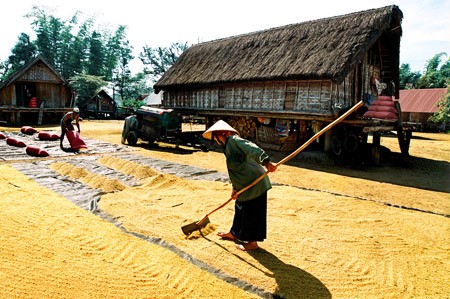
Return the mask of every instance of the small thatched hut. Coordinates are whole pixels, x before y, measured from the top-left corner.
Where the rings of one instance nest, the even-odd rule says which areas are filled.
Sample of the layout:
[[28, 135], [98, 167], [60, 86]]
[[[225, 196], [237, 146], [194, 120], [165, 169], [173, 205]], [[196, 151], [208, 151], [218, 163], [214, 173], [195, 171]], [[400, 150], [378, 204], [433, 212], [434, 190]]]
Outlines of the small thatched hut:
[[113, 98], [103, 89], [102, 89], [94, 95], [86, 104], [84, 107], [80, 107], [83, 112], [87, 114], [88, 117], [99, 118], [99, 119], [108, 118], [115, 118], [117, 113], [117, 105]]
[[66, 81], [41, 55], [34, 59], [15, 72], [5, 81], [0, 84], [0, 120], [10, 124], [41, 124], [47, 120], [53, 120], [58, 119], [74, 105], [74, 95], [72, 89]]
[[[361, 100], [373, 99], [382, 94], [398, 98], [399, 64], [402, 12], [396, 5], [279, 27], [198, 44], [188, 48], [154, 86], [155, 92], [164, 91], [163, 107], [176, 109], [182, 113], [206, 116], [210, 126], [218, 117], [227, 120], [240, 131], [244, 137], [255, 140], [264, 145], [287, 149], [304, 141], [310, 135], [335, 119], [338, 111], [352, 106]], [[365, 121], [350, 123], [350, 128], [358, 127], [358, 134], [362, 133], [362, 128], [371, 122]], [[321, 143], [326, 151], [331, 148], [331, 134], [327, 134]]]

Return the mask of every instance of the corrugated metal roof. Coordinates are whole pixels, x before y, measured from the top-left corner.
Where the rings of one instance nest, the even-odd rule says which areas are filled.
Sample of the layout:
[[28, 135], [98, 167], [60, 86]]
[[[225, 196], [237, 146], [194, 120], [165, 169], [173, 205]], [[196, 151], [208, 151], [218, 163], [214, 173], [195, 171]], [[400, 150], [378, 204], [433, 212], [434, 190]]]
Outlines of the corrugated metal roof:
[[151, 105], [149, 106], [156, 105], [161, 105], [162, 103], [162, 93], [157, 94], [153, 93], [152, 93], [142, 100], [147, 104], [145, 105]]
[[420, 89], [400, 90], [399, 101], [402, 112], [430, 113], [434, 113], [438, 111], [437, 103], [444, 98], [446, 92], [446, 88], [438, 88], [434, 89]]

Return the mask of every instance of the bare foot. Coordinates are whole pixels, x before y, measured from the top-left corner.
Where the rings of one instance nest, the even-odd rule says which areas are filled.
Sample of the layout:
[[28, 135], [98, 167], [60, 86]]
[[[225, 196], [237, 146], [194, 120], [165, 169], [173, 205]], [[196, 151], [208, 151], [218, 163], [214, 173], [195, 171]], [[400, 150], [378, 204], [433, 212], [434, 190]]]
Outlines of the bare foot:
[[237, 246], [237, 248], [243, 251], [246, 251], [258, 249], [259, 247], [256, 241], [251, 241], [253, 242], [244, 243]]
[[231, 232], [226, 232], [228, 233], [223, 232], [220, 232], [216, 234], [223, 239], [228, 240], [234, 241], [236, 239], [234, 235], [231, 234]]

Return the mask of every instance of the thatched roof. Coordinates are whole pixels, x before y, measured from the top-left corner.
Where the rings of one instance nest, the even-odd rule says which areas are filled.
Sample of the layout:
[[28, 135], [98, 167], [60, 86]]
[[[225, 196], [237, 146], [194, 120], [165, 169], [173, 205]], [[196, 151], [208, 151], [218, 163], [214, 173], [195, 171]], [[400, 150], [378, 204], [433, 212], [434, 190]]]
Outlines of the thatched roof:
[[1, 89], [8, 86], [17, 80], [39, 61], [41, 62], [53, 72], [64, 84], [69, 85], [66, 81], [58, 71], [45, 60], [43, 56], [39, 55], [21, 67], [8, 77], [5, 81], [0, 84], [0, 89]]
[[99, 96], [103, 98], [109, 100], [107, 101], [114, 103], [115, 105], [115, 101], [113, 99], [105, 89], [101, 89], [97, 91], [90, 99], [91, 100], [96, 99], [98, 95]]
[[160, 79], [154, 86], [156, 92], [170, 88], [191, 87], [228, 82], [240, 82], [295, 79], [299, 80], [316, 79], [329, 79], [339, 83], [365, 53], [383, 33], [393, 30], [401, 30], [400, 26], [403, 15], [397, 6], [393, 5], [380, 8], [333, 17], [284, 26], [193, 45], [180, 55], [179, 59]]

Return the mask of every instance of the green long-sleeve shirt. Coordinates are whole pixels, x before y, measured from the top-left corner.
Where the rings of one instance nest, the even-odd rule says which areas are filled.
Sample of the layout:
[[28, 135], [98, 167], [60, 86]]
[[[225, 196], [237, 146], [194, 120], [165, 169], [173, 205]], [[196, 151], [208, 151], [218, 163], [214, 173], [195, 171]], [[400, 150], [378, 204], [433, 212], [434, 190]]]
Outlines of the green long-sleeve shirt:
[[[262, 165], [270, 160], [265, 151], [252, 142], [242, 138], [237, 135], [232, 135], [227, 140], [225, 144], [224, 155], [225, 153], [229, 177], [231, 181], [233, 188], [238, 191], [250, 184], [264, 173], [266, 172]], [[257, 197], [272, 188], [268, 175], [254, 186], [240, 194], [237, 201], [246, 201]]]

